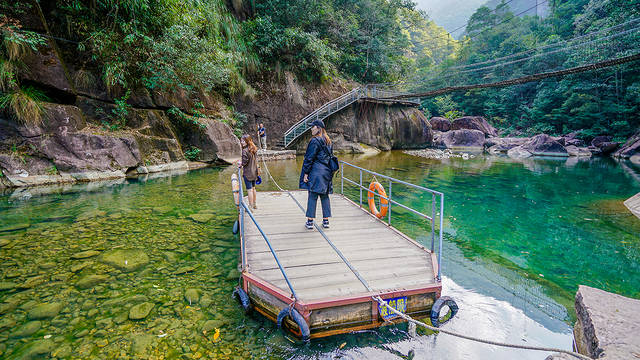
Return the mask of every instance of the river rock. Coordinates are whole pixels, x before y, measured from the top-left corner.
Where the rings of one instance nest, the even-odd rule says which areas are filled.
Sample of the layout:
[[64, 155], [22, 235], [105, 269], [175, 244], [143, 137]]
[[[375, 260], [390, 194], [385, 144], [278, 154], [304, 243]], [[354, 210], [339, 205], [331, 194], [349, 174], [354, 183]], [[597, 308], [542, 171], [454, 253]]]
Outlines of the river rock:
[[131, 349], [132, 353], [139, 356], [144, 354], [144, 356], [148, 355], [148, 351], [147, 351], [150, 346], [154, 341], [154, 336], [150, 334], [142, 334], [138, 333], [136, 334], [132, 334], [132, 342]]
[[0, 315], [5, 314], [14, 310], [17, 308], [17, 304], [13, 302], [8, 302], [4, 303], [0, 303]]
[[0, 282], [0, 291], [12, 290], [18, 286], [18, 284], [11, 282]]
[[24, 289], [28, 289], [33, 288], [41, 284], [45, 283], [48, 279], [43, 275], [39, 275], [41, 276], [37, 276], [29, 278], [23, 283], [19, 286], [20, 288]]
[[507, 137], [505, 138], [494, 137], [486, 139], [484, 146], [486, 150], [492, 154], [506, 153], [511, 149], [518, 146], [522, 145], [528, 141], [529, 141], [529, 138], [525, 138]]
[[0, 238], [0, 247], [3, 247], [10, 244], [11, 242], [11, 240], [4, 238]]
[[526, 158], [532, 156], [532, 153], [524, 149], [520, 146], [516, 147], [508, 150], [507, 155], [512, 158]]
[[19, 359], [27, 359], [46, 358], [55, 348], [55, 343], [49, 339], [39, 340], [34, 342], [27, 346], [25, 352], [24, 350], [23, 356]]
[[190, 288], [185, 291], [184, 297], [185, 299], [190, 305], [198, 303], [200, 298], [200, 292], [198, 289]]
[[19, 327], [19, 328], [12, 332], [11, 337], [17, 338], [26, 337], [33, 335], [35, 333], [41, 328], [42, 324], [40, 321], [30, 321]]
[[225, 323], [219, 320], [207, 320], [203, 325], [201, 329], [201, 331], [205, 332], [206, 331], [207, 333], [217, 328], [221, 328], [224, 324]]
[[430, 123], [433, 130], [438, 131], [445, 132], [451, 130], [451, 122], [449, 119], [441, 117], [432, 117], [429, 122]]
[[73, 259], [83, 259], [95, 256], [100, 254], [100, 251], [92, 250], [88, 250], [90, 251], [85, 251], [74, 254], [70, 257]]
[[484, 145], [485, 139], [485, 135], [482, 131], [476, 130], [463, 129], [459, 130], [453, 130], [442, 134], [441, 139], [446, 148], [464, 147], [468, 147], [482, 149]]
[[188, 218], [196, 222], [201, 223], [206, 223], [215, 217], [215, 215], [210, 213], [197, 213], [195, 214], [189, 215]]
[[5, 226], [1, 228], [0, 229], [0, 233], [5, 232], [10, 232], [27, 229], [28, 228], [30, 227], [30, 224], [26, 223], [19, 223], [17, 224], [13, 224]]
[[194, 271], [195, 269], [195, 267], [191, 266], [187, 266], [177, 269], [174, 273], [175, 275], [179, 275]]
[[59, 302], [55, 302], [51, 303], [43, 303], [38, 305], [33, 308], [28, 312], [27, 317], [31, 320], [35, 320], [52, 318], [58, 315], [59, 312], [63, 309], [64, 305]]
[[202, 126], [183, 121], [178, 123], [178, 127], [186, 127], [185, 131], [177, 131], [180, 137], [181, 143], [201, 149], [201, 151], [198, 155], [198, 160], [205, 162], [221, 161], [229, 163], [236, 159], [241, 152], [241, 148], [239, 140], [234, 134], [232, 129], [226, 124], [220, 121], [207, 118], [198, 118], [197, 120]]
[[116, 268], [124, 272], [129, 272], [134, 271], [148, 264], [149, 262], [149, 257], [145, 252], [139, 249], [131, 249], [129, 250], [121, 249], [107, 251], [100, 256], [100, 261]]
[[[567, 150], [560, 143], [550, 136], [545, 134], [540, 134], [533, 137], [523, 145], [508, 151], [509, 156], [516, 157], [511, 155], [513, 150], [520, 148], [517, 152], [521, 155], [525, 155], [524, 150], [533, 155], [552, 156], [568, 156]], [[516, 151], [513, 152], [515, 155]]]
[[640, 343], [637, 338], [640, 333], [640, 300], [629, 298], [587, 286], [580, 285], [576, 295], [575, 304], [577, 319], [574, 329], [575, 343], [579, 352], [596, 359], [631, 359], [640, 353]]
[[636, 133], [627, 140], [613, 155], [614, 157], [627, 159], [637, 154], [640, 154], [640, 128]]
[[227, 275], [226, 278], [228, 280], [236, 280], [240, 277], [241, 273], [236, 269], [231, 269]]
[[2, 330], [6, 328], [12, 328], [15, 326], [16, 322], [13, 318], [7, 317], [6, 316], [1, 318], [0, 319], [0, 330]]
[[86, 289], [91, 288], [109, 279], [108, 275], [92, 274], [91, 275], [87, 275], [82, 278], [76, 283], [76, 287], [80, 289]]
[[571, 145], [570, 145], [565, 148], [569, 156], [582, 157], [591, 157], [592, 153], [585, 147], [581, 147], [579, 148], [575, 146]]
[[75, 273], [80, 271], [89, 265], [93, 263], [91, 262], [84, 262], [79, 264], [75, 264], [71, 267], [71, 271]]
[[154, 303], [145, 302], [140, 304], [139, 304], [132, 307], [131, 308], [129, 312], [129, 319], [134, 320], [138, 320], [143, 319], [148, 316], [151, 311], [154, 307]]
[[487, 136], [497, 136], [497, 132], [495, 128], [490, 124], [487, 121], [484, 117], [480, 116], [463, 116], [465, 117], [458, 118], [452, 121], [450, 130], [455, 130], [465, 129], [474, 130], [478, 130], [482, 132]]

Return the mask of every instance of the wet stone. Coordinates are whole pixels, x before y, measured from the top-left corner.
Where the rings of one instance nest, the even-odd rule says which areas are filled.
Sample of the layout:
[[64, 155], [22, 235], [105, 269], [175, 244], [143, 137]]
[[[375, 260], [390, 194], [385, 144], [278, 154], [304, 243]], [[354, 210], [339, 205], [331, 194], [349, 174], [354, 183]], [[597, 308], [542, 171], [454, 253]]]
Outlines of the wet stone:
[[39, 276], [32, 277], [28, 279], [18, 287], [24, 289], [28, 289], [33, 288], [47, 281], [46, 277], [43, 275]]
[[100, 251], [92, 250], [87, 250], [89, 251], [85, 251], [74, 254], [70, 257], [73, 259], [83, 259], [92, 257], [96, 256], [100, 254]]
[[84, 262], [80, 264], [76, 264], [71, 267], [71, 271], [75, 273], [80, 271], [92, 263], [90, 262]]
[[54, 350], [51, 354], [53, 357], [62, 358], [66, 358], [71, 356], [72, 352], [71, 346], [67, 345], [63, 345]]
[[139, 249], [132, 249], [128, 250], [122, 249], [117, 249], [115, 250], [107, 251], [100, 257], [100, 261], [115, 268], [124, 272], [129, 272], [134, 271], [148, 264], [149, 262], [149, 257], [145, 252]]
[[102, 282], [106, 281], [109, 277], [105, 275], [98, 275], [94, 274], [92, 275], [87, 275], [82, 278], [76, 283], [76, 287], [80, 289], [86, 289], [91, 288]]
[[94, 308], [94, 309], [89, 310], [87, 314], [88, 317], [93, 317], [99, 313], [99, 310]]
[[17, 305], [14, 303], [1, 303], [0, 306], [0, 315], [3, 314], [10, 312], [16, 309]]
[[152, 344], [154, 340], [154, 336], [150, 334], [132, 334], [132, 344], [131, 349], [134, 354], [139, 355], [145, 354], [146, 355], [148, 347]]
[[138, 320], [143, 319], [148, 316], [150, 312], [153, 308], [154, 304], [148, 302], [144, 302], [144, 303], [139, 304], [132, 307], [129, 312], [129, 319], [134, 320]]
[[38, 331], [41, 328], [42, 324], [40, 321], [31, 321], [26, 323], [18, 328], [13, 332], [12, 331], [11, 337], [18, 338], [23, 337], [27, 337], [32, 335]]
[[42, 319], [53, 318], [60, 312], [64, 306], [62, 303], [56, 302], [51, 303], [44, 303], [36, 306], [29, 311], [27, 315], [29, 319], [34, 320], [38, 319]]
[[206, 223], [208, 222], [215, 217], [215, 215], [210, 213], [197, 213], [195, 214], [189, 215], [188, 218], [198, 223]]
[[11, 243], [12, 242], [8, 239], [6, 239], [2, 238], [1, 240], [0, 238], [0, 247], [3, 247]]
[[198, 289], [190, 288], [185, 291], [184, 297], [187, 303], [191, 305], [196, 304], [197, 304], [200, 298], [200, 293]]
[[21, 223], [23, 224], [14, 224], [10, 225], [0, 228], [0, 233], [5, 232], [10, 232], [27, 229], [28, 228], [30, 227], [30, 224], [26, 223]]
[[81, 338], [89, 334], [89, 330], [88, 329], [84, 329], [73, 335], [77, 338]]
[[11, 282], [0, 282], [0, 291], [4, 291], [13, 289], [17, 287], [18, 285], [18, 284]]
[[180, 268], [174, 272], [175, 275], [179, 275], [194, 271], [195, 269], [195, 267], [191, 266], [186, 266]]
[[14, 319], [6, 317], [2, 317], [4, 318], [0, 319], [0, 330], [7, 328], [12, 328], [16, 323]]
[[21, 359], [33, 359], [46, 356], [50, 354], [55, 348], [55, 343], [51, 340], [48, 339], [44, 340], [39, 340], [34, 342], [28, 346]]

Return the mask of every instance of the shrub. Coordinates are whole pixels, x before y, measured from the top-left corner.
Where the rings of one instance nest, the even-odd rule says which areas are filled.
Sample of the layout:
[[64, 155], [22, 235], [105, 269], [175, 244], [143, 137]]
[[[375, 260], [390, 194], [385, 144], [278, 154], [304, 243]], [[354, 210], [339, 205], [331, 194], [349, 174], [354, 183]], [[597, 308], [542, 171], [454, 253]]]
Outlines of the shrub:
[[188, 149], [188, 150], [184, 152], [184, 155], [186, 159], [192, 161], [196, 161], [198, 158], [199, 153], [203, 150], [193, 146]]
[[19, 121], [27, 125], [34, 126], [42, 124], [44, 116], [44, 108], [41, 102], [49, 99], [39, 90], [30, 86], [23, 88], [18, 88], [10, 92], [3, 94], [0, 98], [0, 109], [3, 109], [11, 114]]

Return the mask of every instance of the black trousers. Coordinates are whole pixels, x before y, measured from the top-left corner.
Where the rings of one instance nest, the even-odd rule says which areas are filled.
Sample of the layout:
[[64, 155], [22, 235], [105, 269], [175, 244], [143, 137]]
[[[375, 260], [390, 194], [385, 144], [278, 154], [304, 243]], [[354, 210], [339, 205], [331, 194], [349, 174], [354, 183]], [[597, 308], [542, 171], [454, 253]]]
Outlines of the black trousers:
[[310, 191], [308, 193], [308, 198], [306, 214], [307, 218], [315, 218], [316, 212], [317, 200], [320, 196], [323, 216], [325, 218], [331, 217], [330, 200], [328, 194], [322, 194]]

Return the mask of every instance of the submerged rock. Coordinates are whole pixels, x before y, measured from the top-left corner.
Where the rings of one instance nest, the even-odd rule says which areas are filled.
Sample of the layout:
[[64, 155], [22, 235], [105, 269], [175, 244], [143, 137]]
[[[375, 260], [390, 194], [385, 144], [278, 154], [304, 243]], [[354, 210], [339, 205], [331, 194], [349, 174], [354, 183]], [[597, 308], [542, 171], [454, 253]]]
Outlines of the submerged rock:
[[82, 278], [76, 283], [76, 287], [80, 288], [81, 289], [86, 289], [91, 288], [105, 281], [109, 278], [107, 275], [103, 275], [93, 274], [91, 275], [87, 275]]
[[186, 266], [178, 269], [173, 273], [176, 275], [184, 274], [190, 272], [191, 272], [195, 270], [195, 267], [191, 266]]
[[11, 337], [18, 338], [23, 337], [27, 337], [32, 335], [38, 331], [41, 328], [42, 324], [40, 321], [30, 321], [21, 326], [13, 332], [12, 331]]
[[124, 272], [129, 272], [134, 271], [148, 264], [149, 262], [149, 257], [145, 252], [139, 249], [131, 249], [127, 250], [123, 249], [116, 249], [103, 253], [99, 260]]
[[153, 303], [145, 302], [140, 304], [139, 304], [132, 307], [129, 312], [129, 319], [134, 320], [138, 320], [143, 319], [148, 316], [150, 312], [154, 307], [155, 306]]
[[82, 259], [92, 257], [100, 254], [100, 251], [92, 250], [88, 250], [90, 251], [85, 251], [74, 254], [70, 257], [73, 259]]
[[198, 213], [190, 215], [189, 214], [188, 218], [194, 220], [195, 222], [202, 223], [206, 223], [215, 217], [215, 215], [210, 213]]
[[21, 223], [23, 224], [14, 224], [10, 225], [0, 228], [0, 233], [5, 232], [11, 232], [26, 229], [30, 227], [30, 224], [26, 223]]
[[51, 318], [57, 316], [64, 306], [61, 302], [54, 302], [52, 303], [46, 303], [40, 304], [34, 307], [28, 312], [27, 317], [32, 320], [35, 320]]
[[13, 289], [17, 287], [18, 285], [18, 284], [11, 282], [0, 282], [0, 291], [4, 291]]
[[47, 279], [43, 274], [39, 276], [29, 278], [22, 284], [19, 287], [23, 289], [29, 289], [37, 286], [47, 281]]
[[184, 295], [185, 299], [190, 305], [198, 303], [200, 298], [200, 291], [197, 289], [191, 288], [186, 290]]
[[53, 351], [55, 347], [55, 343], [48, 339], [43, 340], [39, 340], [34, 342], [28, 346], [20, 359], [34, 359], [39, 358], [46, 357]]

